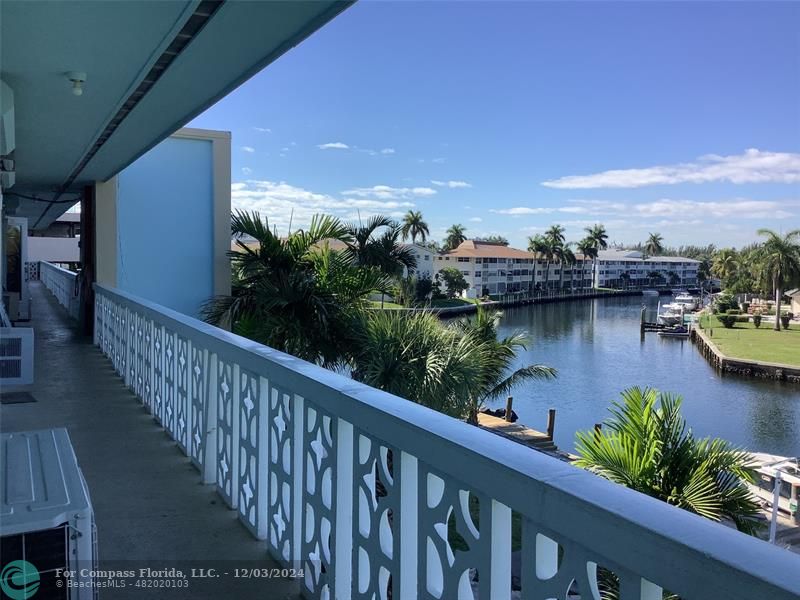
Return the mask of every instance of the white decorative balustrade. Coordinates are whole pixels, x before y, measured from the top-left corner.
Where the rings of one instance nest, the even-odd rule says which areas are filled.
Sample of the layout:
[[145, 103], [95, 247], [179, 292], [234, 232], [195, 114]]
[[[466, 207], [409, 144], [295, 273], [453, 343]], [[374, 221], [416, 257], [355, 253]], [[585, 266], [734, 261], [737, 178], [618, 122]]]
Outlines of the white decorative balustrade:
[[[197, 466], [204, 482], [215, 483], [221, 496], [256, 538], [264, 540], [269, 553], [288, 567], [304, 570], [304, 594], [310, 598], [429, 599], [511, 599], [512, 533], [521, 522], [521, 590], [512, 593], [524, 599], [564, 599], [577, 590], [581, 599], [599, 599], [598, 566], [618, 576], [621, 599], [661, 600], [663, 588], [685, 599], [797, 600], [800, 589], [800, 557], [607, 481], [518, 444], [183, 315], [116, 290], [96, 286], [95, 341], [141, 401]], [[454, 528], [465, 543], [456, 551], [449, 543]], [[477, 572], [476, 595], [469, 579]]]
[[58, 301], [67, 311], [72, 318], [77, 320], [79, 316], [79, 308], [80, 304], [76, 273], [70, 271], [44, 261], [40, 261], [39, 266], [39, 278], [44, 284], [54, 295]]

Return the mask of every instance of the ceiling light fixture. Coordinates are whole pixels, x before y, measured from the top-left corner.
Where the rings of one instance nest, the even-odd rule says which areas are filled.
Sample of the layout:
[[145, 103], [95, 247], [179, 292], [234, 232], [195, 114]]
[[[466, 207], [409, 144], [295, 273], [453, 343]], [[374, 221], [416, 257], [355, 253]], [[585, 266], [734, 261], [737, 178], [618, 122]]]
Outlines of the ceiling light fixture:
[[76, 96], [81, 96], [83, 93], [83, 85], [87, 78], [87, 74], [84, 72], [71, 71], [66, 73], [66, 77], [72, 84], [72, 93]]

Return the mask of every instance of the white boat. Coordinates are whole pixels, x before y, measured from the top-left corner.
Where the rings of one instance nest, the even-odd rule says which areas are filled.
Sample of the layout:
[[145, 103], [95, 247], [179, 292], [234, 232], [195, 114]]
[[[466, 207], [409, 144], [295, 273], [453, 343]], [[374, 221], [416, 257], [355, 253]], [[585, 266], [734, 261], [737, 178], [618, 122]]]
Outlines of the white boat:
[[659, 303], [657, 314], [657, 323], [667, 326], [678, 326], [683, 325], [685, 307], [682, 305], [674, 303], [663, 305], [663, 306]]
[[698, 299], [695, 297], [685, 292], [681, 292], [676, 295], [674, 299], [674, 304], [682, 305], [689, 311], [697, 309], [698, 305]]

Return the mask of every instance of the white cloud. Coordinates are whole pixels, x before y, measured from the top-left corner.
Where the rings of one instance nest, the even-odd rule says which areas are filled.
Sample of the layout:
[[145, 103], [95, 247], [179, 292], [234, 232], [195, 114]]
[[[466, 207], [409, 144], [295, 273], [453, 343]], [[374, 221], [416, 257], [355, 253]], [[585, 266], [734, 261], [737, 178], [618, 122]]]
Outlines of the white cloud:
[[696, 162], [654, 167], [614, 170], [610, 170], [588, 175], [574, 175], [546, 181], [541, 184], [547, 187], [561, 189], [620, 188], [634, 188], [653, 185], [668, 185], [684, 183], [728, 182], [736, 184], [755, 183], [800, 183], [800, 154], [761, 151], [757, 149], [748, 149], [743, 154], [724, 156], [710, 154], [698, 158]]
[[243, 146], [242, 145], [241, 150], [248, 153], [254, 153], [256, 149], [250, 146]]
[[452, 180], [447, 181], [435, 180], [431, 180], [432, 184], [440, 187], [457, 188], [470, 188], [473, 186], [469, 183], [464, 181]]
[[232, 208], [250, 211], [254, 210], [269, 218], [270, 226], [277, 226], [280, 233], [285, 235], [291, 218], [293, 228], [306, 227], [314, 214], [320, 213], [331, 214], [351, 221], [359, 216], [363, 219], [376, 214], [383, 214], [399, 218], [407, 210], [416, 206], [413, 202], [400, 199], [387, 200], [375, 197], [367, 198], [339, 198], [326, 194], [318, 193], [283, 182], [277, 182], [262, 180], [248, 180], [244, 182], [238, 182], [231, 185], [231, 198]]
[[247, 167], [243, 167], [242, 166], [241, 171], [244, 175], [248, 175], [252, 174], [252, 169]]
[[430, 161], [437, 164], [442, 164], [446, 162], [446, 158], [435, 158]]
[[316, 147], [323, 150], [332, 149], [342, 149], [346, 150], [350, 148], [347, 144], [340, 142], [331, 142], [329, 143], [321, 144]]
[[552, 214], [558, 212], [577, 212], [571, 207], [566, 207], [562, 208], [556, 207], [511, 207], [513, 208], [501, 209], [491, 209], [490, 212], [498, 214], [509, 215], [513, 216], [530, 215]]
[[258, 132], [265, 133], [270, 133], [273, 131], [269, 128], [258, 127], [254, 127], [253, 129]]
[[428, 187], [395, 187], [384, 185], [378, 185], [370, 187], [349, 189], [341, 193], [346, 196], [367, 197], [379, 198], [383, 200], [400, 199], [407, 199], [417, 197], [427, 197], [436, 194], [436, 190]]
[[479, 223], [483, 221], [484, 220], [480, 217], [473, 217], [469, 219], [470, 222], [474, 222]]
[[384, 148], [380, 150], [380, 152], [381, 154], [386, 155], [394, 154], [395, 153], [395, 149], [393, 148]]
[[636, 215], [643, 217], [702, 217], [725, 218], [763, 219], [786, 218], [794, 215], [785, 208], [800, 205], [799, 201], [767, 201], [744, 199], [735, 199], [724, 201], [700, 201], [662, 199], [651, 202], [634, 204], [632, 208]]
[[284, 147], [280, 150], [283, 152], [287, 152], [291, 149], [288, 147]]

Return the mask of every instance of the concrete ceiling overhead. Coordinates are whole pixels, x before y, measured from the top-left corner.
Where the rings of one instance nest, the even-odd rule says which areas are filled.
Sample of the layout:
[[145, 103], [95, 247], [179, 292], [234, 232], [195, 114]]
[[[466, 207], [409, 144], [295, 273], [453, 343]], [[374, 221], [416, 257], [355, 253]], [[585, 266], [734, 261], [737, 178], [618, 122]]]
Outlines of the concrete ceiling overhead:
[[[162, 0], [158, 2], [73, 0], [66, 2], [4, 0], [0, 5], [0, 77], [14, 90], [16, 122], [16, 184], [7, 191], [6, 201], [17, 205], [16, 213], [32, 219], [31, 226], [43, 227], [69, 207], [68, 200], [88, 184], [108, 179], [344, 10], [351, 2], [316, 0], [260, 1], [208, 1]], [[74, 96], [66, 72], [79, 71], [87, 74], [83, 95]], [[25, 196], [59, 200], [60, 204], [33, 201]]]

